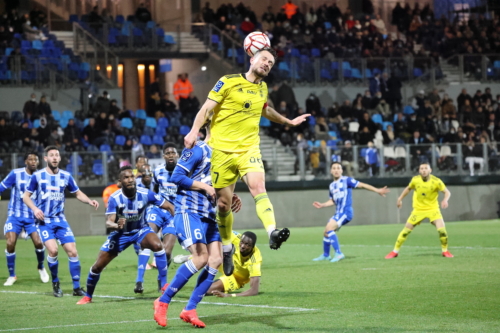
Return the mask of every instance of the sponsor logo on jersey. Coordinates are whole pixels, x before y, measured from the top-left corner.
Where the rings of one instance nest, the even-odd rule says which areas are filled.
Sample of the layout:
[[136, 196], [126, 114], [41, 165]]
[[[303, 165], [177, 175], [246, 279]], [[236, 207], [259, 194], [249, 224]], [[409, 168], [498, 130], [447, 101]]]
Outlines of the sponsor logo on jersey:
[[255, 95], [257, 94], [257, 92], [253, 90], [247, 90], [247, 93]]

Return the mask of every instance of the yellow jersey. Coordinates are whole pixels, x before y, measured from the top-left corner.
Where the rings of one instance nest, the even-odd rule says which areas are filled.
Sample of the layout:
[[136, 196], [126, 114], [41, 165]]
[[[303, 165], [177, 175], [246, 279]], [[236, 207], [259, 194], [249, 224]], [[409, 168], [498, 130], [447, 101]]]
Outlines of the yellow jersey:
[[[240, 285], [243, 285], [249, 282], [251, 277], [261, 277], [261, 270], [262, 258], [260, 250], [255, 246], [251, 254], [245, 257], [241, 255], [239, 246], [241, 237], [242, 235], [238, 233], [234, 232], [232, 243], [235, 248], [235, 253], [233, 254], [234, 270], [233, 275]], [[219, 269], [222, 273], [222, 264]]]
[[428, 181], [424, 181], [420, 175], [413, 177], [409, 185], [409, 188], [414, 190], [413, 199], [413, 210], [432, 210], [439, 209], [439, 205], [438, 200], [439, 191], [443, 191], [446, 187], [442, 180], [437, 177], [430, 175]]
[[214, 87], [208, 95], [208, 99], [212, 100], [218, 103], [214, 110], [211, 125], [211, 137], [208, 143], [212, 148], [226, 152], [246, 152], [251, 148], [259, 145], [260, 141], [259, 132], [259, 125], [263, 109], [267, 106], [268, 91], [266, 83], [262, 81], [258, 83], [252, 83], [245, 78], [245, 74], [233, 74], [221, 77]]

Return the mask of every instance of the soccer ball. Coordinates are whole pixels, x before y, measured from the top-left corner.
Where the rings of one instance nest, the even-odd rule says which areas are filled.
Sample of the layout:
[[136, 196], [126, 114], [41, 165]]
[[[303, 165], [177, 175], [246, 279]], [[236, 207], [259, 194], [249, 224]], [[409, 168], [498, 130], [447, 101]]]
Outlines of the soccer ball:
[[270, 41], [268, 37], [264, 33], [257, 31], [251, 33], [247, 35], [244, 41], [244, 49], [247, 54], [251, 57], [259, 50], [263, 49], [264, 48], [270, 47]]

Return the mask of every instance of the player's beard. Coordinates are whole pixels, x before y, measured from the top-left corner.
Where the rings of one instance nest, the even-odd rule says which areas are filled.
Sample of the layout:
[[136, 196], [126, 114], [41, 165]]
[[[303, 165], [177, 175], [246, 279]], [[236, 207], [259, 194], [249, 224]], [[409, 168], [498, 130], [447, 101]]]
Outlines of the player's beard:
[[166, 161], [166, 166], [165, 166], [167, 171], [171, 171], [170, 172], [174, 170], [176, 165], [176, 162], [171, 162], [173, 163], [167, 162]]
[[255, 76], [261, 79], [265, 78], [265, 76], [266, 78], [268, 74], [263, 71], [265, 73], [263, 74], [262, 74], [258, 72], [258, 68], [256, 69], [255, 69], [252, 71]]
[[50, 163], [47, 163], [47, 165], [51, 171], [55, 173], [57, 171], [58, 167], [58, 163], [59, 164], [58, 162], [55, 167], [53, 166], [52, 162], [48, 162]]
[[126, 197], [131, 198], [135, 197], [136, 193], [136, 186], [134, 183], [134, 186], [130, 188], [124, 186], [122, 187], [122, 191], [125, 195]]

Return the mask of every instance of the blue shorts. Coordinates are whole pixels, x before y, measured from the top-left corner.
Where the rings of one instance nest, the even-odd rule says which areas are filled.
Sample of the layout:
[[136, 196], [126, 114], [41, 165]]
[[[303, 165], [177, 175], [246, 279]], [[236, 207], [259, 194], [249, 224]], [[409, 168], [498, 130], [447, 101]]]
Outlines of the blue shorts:
[[350, 222], [353, 218], [353, 211], [351, 210], [346, 210], [342, 213], [336, 213], [331, 219], [336, 221], [338, 225], [338, 229], [339, 229], [344, 225], [345, 225]]
[[39, 232], [35, 219], [26, 218], [22, 217], [9, 216], [5, 222], [4, 231], [4, 235], [9, 232], [13, 232], [19, 235], [23, 228], [29, 235], [34, 232]]
[[109, 252], [120, 253], [131, 245], [135, 243], [140, 244], [147, 234], [152, 233], [154, 234], [154, 231], [149, 227], [145, 227], [134, 233], [126, 234], [120, 231], [115, 231], [111, 233], [108, 237], [106, 241], [102, 246], [100, 250], [102, 251]]
[[156, 225], [162, 231], [162, 235], [171, 234], [175, 235], [174, 219], [170, 213], [166, 210], [153, 205], [148, 207], [146, 213], [146, 220], [148, 223], [152, 223]]
[[197, 215], [199, 214], [191, 213], [180, 213], [175, 215], [174, 220], [175, 228], [179, 243], [186, 249], [193, 244], [198, 243], [209, 244], [213, 242], [222, 242], [218, 228], [217, 223], [211, 219]]
[[61, 222], [50, 222], [52, 223], [39, 222], [39, 232], [42, 238], [42, 241], [45, 242], [52, 239], [56, 239], [63, 245], [67, 243], [75, 243], [75, 238], [70, 226], [66, 220], [61, 220]]

